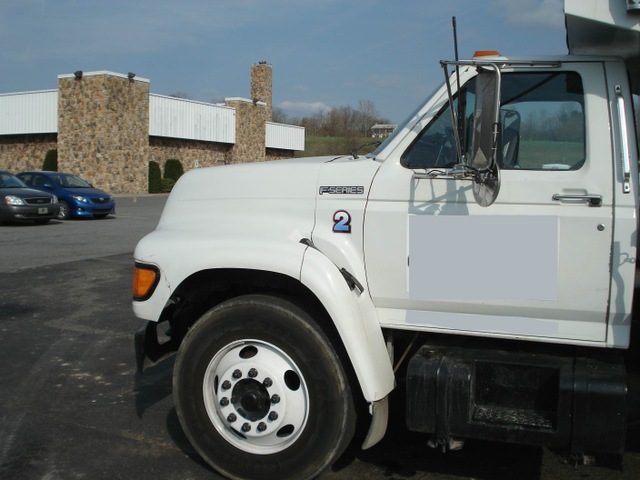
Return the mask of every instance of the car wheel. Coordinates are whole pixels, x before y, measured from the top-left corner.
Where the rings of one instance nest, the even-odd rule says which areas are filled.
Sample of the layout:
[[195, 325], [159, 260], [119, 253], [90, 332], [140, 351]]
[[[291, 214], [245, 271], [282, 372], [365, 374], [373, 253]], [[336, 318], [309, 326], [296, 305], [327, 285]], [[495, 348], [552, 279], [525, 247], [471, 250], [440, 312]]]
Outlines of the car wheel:
[[58, 219], [62, 220], [66, 220], [70, 218], [70, 210], [68, 205], [66, 201], [62, 200], [59, 201], [60, 210], [58, 215]]
[[176, 359], [173, 389], [177, 413], [186, 435], [199, 454], [214, 468], [223, 474], [235, 479], [312, 479], [335, 461], [352, 439], [355, 428], [355, 411], [350, 388], [339, 358], [327, 337], [307, 313], [288, 301], [275, 297], [252, 295], [236, 298], [219, 305], [202, 316], [186, 336]]

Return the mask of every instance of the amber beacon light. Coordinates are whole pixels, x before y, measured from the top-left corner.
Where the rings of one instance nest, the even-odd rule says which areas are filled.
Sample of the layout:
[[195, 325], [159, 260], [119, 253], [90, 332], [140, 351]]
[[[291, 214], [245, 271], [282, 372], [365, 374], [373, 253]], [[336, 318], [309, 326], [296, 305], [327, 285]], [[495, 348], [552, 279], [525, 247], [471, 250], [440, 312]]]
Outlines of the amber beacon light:
[[493, 50], [479, 50], [474, 53], [473, 58], [487, 57], [491, 57], [500, 56], [500, 52]]

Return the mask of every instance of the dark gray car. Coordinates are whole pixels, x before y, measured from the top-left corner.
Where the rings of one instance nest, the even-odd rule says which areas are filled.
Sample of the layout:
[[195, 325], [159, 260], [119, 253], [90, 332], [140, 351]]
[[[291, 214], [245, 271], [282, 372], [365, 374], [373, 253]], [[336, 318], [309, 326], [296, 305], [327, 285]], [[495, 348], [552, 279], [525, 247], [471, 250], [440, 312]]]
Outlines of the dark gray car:
[[6, 222], [32, 222], [43, 224], [58, 216], [60, 208], [57, 197], [51, 194], [32, 189], [14, 175], [6, 171], [0, 170], [0, 224]]

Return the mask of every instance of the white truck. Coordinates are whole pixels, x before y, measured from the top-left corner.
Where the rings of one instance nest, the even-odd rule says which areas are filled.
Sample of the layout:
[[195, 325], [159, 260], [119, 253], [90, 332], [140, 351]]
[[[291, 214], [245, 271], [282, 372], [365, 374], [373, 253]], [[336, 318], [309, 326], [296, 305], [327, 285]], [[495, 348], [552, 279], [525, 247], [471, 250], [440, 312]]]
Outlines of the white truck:
[[186, 173], [171, 192], [156, 230], [141, 240], [135, 251], [133, 312], [146, 322], [135, 336], [139, 368], [176, 352], [173, 387], [176, 409], [185, 433], [201, 457], [224, 476], [241, 479], [312, 479], [335, 461], [353, 439], [357, 419], [367, 422], [362, 448], [376, 444], [386, 434], [391, 390], [404, 389], [407, 430], [423, 433], [431, 445], [457, 449], [469, 438], [552, 446], [578, 458], [591, 453], [622, 454], [629, 411], [637, 405], [629, 385], [629, 354], [636, 269], [639, 190], [633, 93], [640, 93], [640, 12], [633, 0], [566, 0], [565, 9], [569, 55], [534, 58], [506, 58], [495, 52], [482, 52], [467, 61], [442, 62], [446, 81], [371, 154], [290, 160], [199, 169]]

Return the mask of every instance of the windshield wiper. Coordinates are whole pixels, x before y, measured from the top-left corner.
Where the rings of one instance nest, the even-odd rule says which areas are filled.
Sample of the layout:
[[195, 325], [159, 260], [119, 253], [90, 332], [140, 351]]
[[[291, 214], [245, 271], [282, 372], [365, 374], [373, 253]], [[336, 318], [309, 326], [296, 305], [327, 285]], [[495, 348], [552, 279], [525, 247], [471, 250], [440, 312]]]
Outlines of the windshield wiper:
[[357, 152], [368, 146], [378, 146], [383, 142], [377, 141], [361, 145], [357, 147], [356, 147], [349, 152], [351, 156], [355, 159], [359, 158], [357, 154]]

